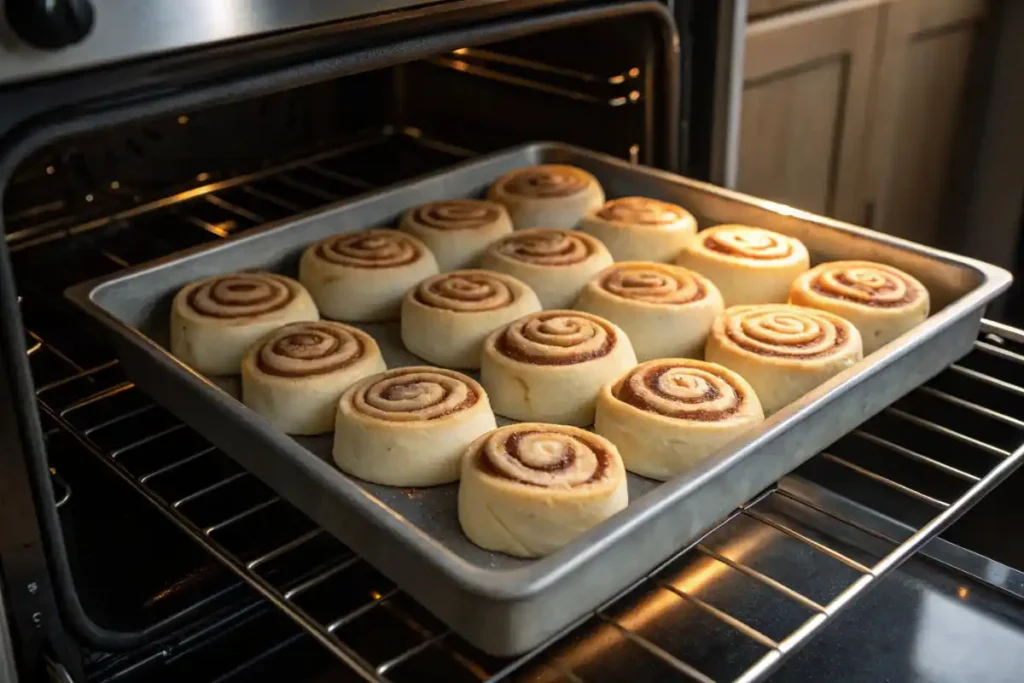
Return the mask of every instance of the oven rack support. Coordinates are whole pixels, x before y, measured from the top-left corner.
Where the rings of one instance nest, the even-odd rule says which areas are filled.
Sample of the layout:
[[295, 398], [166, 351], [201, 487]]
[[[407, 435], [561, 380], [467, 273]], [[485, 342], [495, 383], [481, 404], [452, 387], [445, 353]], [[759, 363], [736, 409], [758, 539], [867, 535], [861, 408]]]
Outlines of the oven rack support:
[[[667, 667], [682, 681], [750, 683], [764, 680], [790, 655], [811, 640], [833, 618], [878, 581], [931, 540], [1022, 463], [1024, 444], [1011, 450], [971, 436], [902, 407], [890, 407], [882, 415], [923, 430], [953, 446], [969, 446], [987, 454], [992, 464], [983, 471], [969, 472], [932, 454], [926, 455], [877, 433], [871, 422], [847, 437], [881, 449], [890, 459], [903, 460], [957, 484], [958, 494], [947, 499], [922, 490], [914, 482], [871, 470], [847, 457], [824, 452], [814, 460], [876, 484], [895, 496], [932, 510], [929, 521], [902, 534], [889, 533], [844, 516], [805, 493], [807, 486], [800, 476], [789, 477], [738, 510], [693, 546], [685, 548], [583, 621], [606, 627]], [[150, 421], [163, 410], [122, 377], [115, 362], [75, 374], [37, 390], [41, 409], [225, 565], [367, 681], [398, 681], [426, 652], [441, 653], [470, 680], [588, 680], [574, 671], [581, 654], [564, 644], [572, 638], [573, 628], [526, 656], [498, 660], [472, 649], [379, 575], [368, 580], [361, 598], [340, 600], [347, 606], [333, 613], [322, 599], [309, 600], [319, 592], [337, 596], [337, 586], [373, 572], [366, 563], [309, 521], [291, 537], [253, 554], [240, 553], [225, 539], [269, 510], [279, 512], [292, 506], [265, 489], [211, 518], [203, 502], [228, 499], [238, 486], [261, 486], [249, 473], [236, 467], [225, 469], [226, 456], [208, 446], [181, 453], [155, 469], [143, 470], [132, 459], [140, 451], [190, 434], [188, 426], [168, 418], [159, 427], [113, 449], [100, 447], [107, 429], [133, 432], [132, 423]], [[619, 599], [651, 586], [663, 589], [762, 648], [765, 652], [732, 678], [715, 678], [655, 642], [613, 609]], [[810, 616], [784, 636], [773, 638], [720, 607], [666, 579], [665, 569], [695, 555], [724, 566], [810, 611]], [[772, 530], [853, 573], [843, 590], [826, 602], [712, 545], [716, 534], [742, 520]], [[413, 642], [381, 659], [345, 642], [344, 630], [376, 610], [383, 610], [407, 627]], [[829, 520], [869, 538], [883, 549], [874, 562], [857, 558], [842, 545], [799, 524], [800, 516], [779, 515], [786, 505]], [[1017, 419], [928, 384], [911, 394], [928, 396], [1004, 424], [1023, 426]], [[160, 483], [204, 463], [219, 463], [213, 470], [221, 474], [169, 495]], [[970, 377], [996, 391], [1024, 393], [1021, 387], [958, 363], [939, 376]], [[982, 337], [968, 358], [988, 356], [1024, 366], [1024, 355], [996, 345]], [[1020, 333], [985, 321], [983, 331], [1024, 344]], [[62, 406], [50, 398], [78, 385], [77, 398]], [[299, 557], [300, 571], [283, 576], [272, 569]], [[328, 547], [312, 560], [302, 554], [318, 543]], [[103, 412], [104, 405], [117, 403], [117, 411]]]

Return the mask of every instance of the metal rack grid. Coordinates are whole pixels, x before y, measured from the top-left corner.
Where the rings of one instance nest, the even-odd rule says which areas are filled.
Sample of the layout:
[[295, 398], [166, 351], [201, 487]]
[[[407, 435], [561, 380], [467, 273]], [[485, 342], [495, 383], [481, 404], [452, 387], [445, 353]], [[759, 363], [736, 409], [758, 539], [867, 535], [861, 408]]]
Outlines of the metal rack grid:
[[[1024, 347], [1016, 334], [990, 325], [970, 356], [836, 444], [793, 476], [742, 508], [690, 548], [686, 548], [575, 627], [538, 650], [516, 659], [496, 659], [472, 648], [347, 549], [134, 387], [123, 375], [116, 361], [35, 327], [30, 334], [39, 405], [53, 426], [70, 434], [222, 562], [365, 679], [400, 683], [428, 672], [445, 680], [587, 681], [616, 680], [615, 670], [628, 662], [630, 676], [640, 679], [750, 682], [763, 679], [862, 592], [924, 544], [1017, 466], [1024, 455], [1022, 423], [999, 410], [1000, 397], [1024, 396], [1023, 380], [989, 367], [992, 362], [1024, 369]], [[114, 269], [183, 247], [174, 238], [213, 240], [272, 217], [259, 210], [274, 206], [287, 213], [303, 209], [288, 192], [301, 193], [313, 207], [375, 183], [340, 171], [324, 173], [318, 168], [325, 158], [344, 159], [343, 150], [178, 196], [111, 220], [67, 230], [67, 235], [99, 234], [92, 251], [77, 249], [78, 257], [103, 261], [85, 268]], [[804, 494], [803, 478], [817, 479], [814, 469], [841, 469], [846, 479], [863, 480], [902, 502], [905, 535], [888, 533], [842, 516]], [[740, 578], [747, 583], [740, 596], [762, 590], [773, 596], [772, 621], [750, 604], [727, 604], [713, 587]], [[806, 572], [791, 576], [792, 562], [761, 566], [779, 544], [788, 545], [776, 558], [798, 558], [816, 574], [828, 575], [832, 591], [810, 590]], [[423, 140], [417, 131], [403, 131], [402, 140], [449, 158], [467, 154]], [[122, 225], [173, 216], [176, 232]], [[926, 435], [921, 444], [903, 440], [891, 422]], [[873, 466], [870, 455], [907, 466], [896, 472]], [[30, 240], [20, 245], [21, 256], [50, 250]], [[233, 225], [209, 220], [210, 206], [226, 213]], [[998, 398], [984, 403], [975, 397], [980, 385]], [[690, 637], [701, 619], [714, 623], [702, 626], [703, 640]], [[689, 634], [685, 639], [665, 637], [664, 629]], [[796, 610], [783, 629], [771, 625]], [[144, 230], [146, 240], [131, 239], [133, 230]], [[957, 451], [969, 451], [976, 457], [969, 463]], [[81, 279], [82, 272], [70, 269], [66, 277]], [[941, 405], [955, 407], [954, 415], [942, 413]], [[194, 226], [200, 233], [188, 234], [180, 226]], [[822, 519], [839, 525], [823, 531]], [[293, 179], [296, 169], [310, 172]]]
[[[841, 456], [823, 452], [818, 463], [840, 468], [938, 512], [925, 524], [905, 537], [894, 537], [837, 515], [801, 493], [797, 480], [787, 480], [740, 509], [691, 548], [686, 548], [607, 604], [577, 628], [528, 656], [504, 660], [473, 650], [361, 560], [144, 395], [121, 374], [116, 362], [109, 362], [38, 388], [41, 410], [116, 471], [235, 572], [317, 638], [346, 664], [369, 680], [394, 681], [414, 680], [413, 672], [434, 671], [441, 661], [454, 672], [447, 680], [599, 680], [583, 674], [610, 633], [677, 680], [750, 682], [762, 680], [856, 597], [927, 542], [1016, 467], [1024, 456], [1024, 446], [1013, 450], [975, 438], [898, 405], [882, 414], [931, 431], [940, 440], [989, 455], [989, 461], [971, 471], [879, 436], [873, 421], [836, 444], [845, 449], [851, 439], [883, 449], [888, 455], [945, 477], [956, 492], [944, 500], [911, 479], [900, 481]], [[716, 662], [690, 662], [671, 651], [672, 645], [645, 631], [651, 612], [650, 603], [623, 609], [622, 604], [653, 590], [690, 608], [689, 621], [698, 612], [745, 639], [750, 661], [727, 678], [707, 673]], [[704, 594], [701, 574], [734, 572], [806, 613], [806, 618], [780, 634], [750, 623]], [[842, 586], [826, 599], [806, 592], [770, 569], [759, 568], [756, 556], [767, 532], [799, 545], [815, 567], [826, 565]], [[1019, 428], [1019, 421], [932, 385], [966, 376], [1001, 390], [1018, 392], [1022, 389], [968, 367], [974, 355], [996, 355], [1024, 366], [1024, 355], [980, 340], [971, 356], [907, 398], [934, 396], [971, 412]], [[807, 516], [829, 517], [869, 542], [859, 543], [824, 535]], [[734, 549], [757, 539], [745, 558]], [[727, 539], [745, 523], [741, 541]], [[873, 559], [863, 556], [875, 544]]]

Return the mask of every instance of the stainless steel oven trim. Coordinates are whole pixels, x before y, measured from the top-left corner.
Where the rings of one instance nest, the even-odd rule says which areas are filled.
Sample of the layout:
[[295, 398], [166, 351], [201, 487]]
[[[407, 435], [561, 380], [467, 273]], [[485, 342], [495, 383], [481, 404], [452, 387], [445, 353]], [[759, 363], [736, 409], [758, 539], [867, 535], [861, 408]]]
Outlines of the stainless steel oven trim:
[[[178, 50], [189, 49], [348, 20], [366, 16], [411, 9], [437, 3], [430, 0], [376, 0], [360, 2], [338, 2], [334, 0], [307, 0], [300, 2], [267, 0], [91, 0], [95, 7], [95, 24], [90, 34], [80, 43], [58, 50], [38, 50], [21, 41], [4, 18], [0, 16], [0, 85], [45, 77]], [[498, 4], [506, 0], [449, 1], [453, 9], [465, 5]]]

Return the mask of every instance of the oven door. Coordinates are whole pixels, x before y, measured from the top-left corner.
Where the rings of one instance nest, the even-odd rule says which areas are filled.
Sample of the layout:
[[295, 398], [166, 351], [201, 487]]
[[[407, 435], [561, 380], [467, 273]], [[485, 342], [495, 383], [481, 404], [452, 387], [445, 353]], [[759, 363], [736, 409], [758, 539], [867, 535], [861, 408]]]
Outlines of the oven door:
[[[20, 45], [0, 58], [0, 172], [5, 243], [0, 249], [0, 549], [7, 609], [21, 677], [35, 681], [50, 658], [82, 681], [81, 647], [100, 652], [135, 652], [186, 626], [196, 610], [174, 614], [132, 632], [95, 622], [70, 564], [95, 548], [73, 548], [56, 508], [64, 489], [49, 470], [62, 433], [84, 458], [96, 458], [107, 472], [248, 582], [253, 578], [246, 563], [226, 554], [133, 473], [129, 462], [97, 444], [96, 424], [76, 431], [69, 418], [66, 389], [84, 386], [94, 408], [107, 409], [106, 397], [126, 398], [131, 386], [116, 378], [116, 359], [92, 355], [90, 333], [60, 306], [63, 287], [107, 269], [151, 259], [425, 172], [473, 154], [537, 138], [565, 139], [669, 170], [680, 167], [681, 132], [691, 130], [679, 104], [711, 121], [707, 99], [682, 98], [680, 38], [670, 12], [657, 2], [582, 5], [556, 2], [446, 2], [433, 8], [405, 7], [371, 19], [318, 15], [324, 26], [295, 28], [313, 15], [248, 11], [211, 16], [208, 4], [239, 8], [250, 3], [137, 3], [91, 1], [95, 26], [82, 42], [40, 50]], [[128, 62], [99, 48], [128, 49], [117, 40], [101, 40], [120, 6], [138, 13], [191, 9], [204, 33], [171, 45], [149, 36], [148, 57]], [[376, 173], [363, 179], [325, 167], [346, 151], [363, 154]], [[616, 64], [616, 51], [584, 55], [576, 47], [591, 41], [618, 39], [629, 65]], [[472, 106], [438, 103], [443, 92], [483, 93]], [[358, 4], [312, 2], [302, 8], [358, 12]], [[116, 417], [118, 434], [131, 434], [131, 407]], [[87, 506], [71, 517], [82, 523], [103, 516]], [[218, 43], [201, 49], [179, 50], [195, 41]], [[80, 506], [88, 491], [80, 488], [71, 499]], [[318, 173], [322, 186], [312, 187], [306, 173]], [[602, 78], [581, 77], [581, 69], [594, 69]], [[139, 517], [127, 508], [111, 517]], [[701, 21], [718, 22], [718, 14], [709, 11]], [[259, 592], [273, 597], [259, 581], [251, 581]], [[254, 7], [290, 6], [266, 1]]]

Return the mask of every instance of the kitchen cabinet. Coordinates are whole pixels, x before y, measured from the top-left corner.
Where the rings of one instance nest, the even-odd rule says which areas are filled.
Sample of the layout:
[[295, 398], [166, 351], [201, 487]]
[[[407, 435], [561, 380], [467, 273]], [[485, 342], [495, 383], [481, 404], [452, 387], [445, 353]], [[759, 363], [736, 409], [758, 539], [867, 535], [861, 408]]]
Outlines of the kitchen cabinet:
[[799, 9], [750, 21], [746, 35], [737, 188], [802, 208], [924, 242], [941, 242], [941, 230], [963, 169], [968, 167], [977, 98], [974, 75], [982, 61], [988, 2], [981, 0], [838, 0], [806, 6], [795, 0], [764, 0], [750, 3], [751, 13], [796, 5]]
[[880, 6], [859, 2], [836, 4], [780, 16], [749, 25], [746, 38], [739, 149], [738, 186], [743, 191], [791, 204], [809, 211], [860, 222], [866, 205], [861, 180]]

